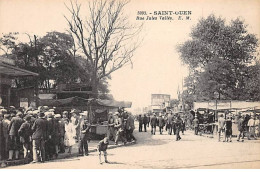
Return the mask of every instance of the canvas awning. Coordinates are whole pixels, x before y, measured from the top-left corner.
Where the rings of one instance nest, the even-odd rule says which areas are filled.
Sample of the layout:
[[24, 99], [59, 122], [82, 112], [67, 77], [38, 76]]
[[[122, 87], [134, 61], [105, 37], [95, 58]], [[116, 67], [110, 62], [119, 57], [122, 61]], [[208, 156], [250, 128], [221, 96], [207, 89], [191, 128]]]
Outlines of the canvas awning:
[[11, 77], [17, 77], [32, 76], [38, 76], [38, 74], [27, 70], [23, 69], [10, 65], [3, 63], [5, 62], [0, 61], [0, 74], [4, 74]]
[[42, 106], [52, 106], [57, 107], [67, 105], [75, 105], [73, 104], [80, 105], [87, 105], [88, 99], [86, 99], [79, 97], [69, 97], [71, 98], [61, 99], [40, 99], [39, 101], [39, 105]]
[[110, 107], [120, 107], [127, 108], [131, 108], [132, 104], [132, 102], [123, 101], [109, 100], [93, 99], [91, 99], [89, 103], [92, 104], [103, 106]]
[[57, 107], [67, 105], [73, 105], [71, 104], [78, 105], [86, 105], [84, 106], [91, 105], [97, 106], [114, 107], [119, 107], [130, 108], [132, 104], [132, 102], [119, 101], [111, 100], [92, 99], [86, 99], [79, 97], [69, 97], [71, 98], [62, 99], [58, 99], [54, 100], [50, 99], [43, 100], [45, 99], [40, 99], [39, 102], [40, 106], [53, 106]]

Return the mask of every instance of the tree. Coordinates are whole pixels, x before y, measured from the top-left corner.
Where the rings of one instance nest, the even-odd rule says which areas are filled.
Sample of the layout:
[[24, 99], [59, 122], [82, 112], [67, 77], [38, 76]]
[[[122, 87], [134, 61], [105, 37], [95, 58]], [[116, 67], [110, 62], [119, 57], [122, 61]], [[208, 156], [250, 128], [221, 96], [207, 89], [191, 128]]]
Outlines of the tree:
[[190, 85], [186, 94], [186, 95], [194, 95], [195, 100], [210, 100], [214, 99], [214, 92], [219, 93], [221, 99], [230, 99], [241, 100], [245, 99], [245, 88], [248, 68], [252, 63], [256, 56], [256, 52], [258, 45], [258, 40], [254, 34], [248, 34], [247, 27], [241, 19], [232, 20], [228, 25], [224, 19], [215, 17], [213, 14], [205, 18], [200, 19], [197, 25], [192, 30], [190, 35], [191, 39], [178, 46], [178, 50], [182, 61], [188, 65], [190, 70], [190, 75], [186, 81], [186, 86]]
[[101, 80], [110, 76], [110, 74], [128, 64], [132, 64], [131, 60], [134, 52], [137, 48], [139, 44], [137, 37], [142, 27], [129, 24], [128, 19], [123, 10], [128, 1], [113, 0], [97, 1], [90, 1], [88, 4], [88, 14], [86, 10], [83, 18], [80, 13], [82, 12], [81, 5], [76, 2], [71, 2], [70, 7], [66, 6], [71, 15], [70, 17], [65, 17], [68, 23], [70, 31], [77, 41], [79, 47], [84, 55], [84, 57], [89, 64], [91, 73], [90, 76], [92, 89], [97, 97], [98, 89]]

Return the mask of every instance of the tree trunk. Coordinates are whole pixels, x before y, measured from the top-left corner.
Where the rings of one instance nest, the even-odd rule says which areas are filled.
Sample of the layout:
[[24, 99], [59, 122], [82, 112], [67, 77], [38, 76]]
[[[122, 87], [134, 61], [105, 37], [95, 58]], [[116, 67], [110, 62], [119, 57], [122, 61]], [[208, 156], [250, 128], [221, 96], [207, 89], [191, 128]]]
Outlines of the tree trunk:
[[90, 97], [94, 98], [98, 98], [98, 83], [97, 76], [96, 72], [94, 72], [92, 73], [91, 82], [92, 92], [92, 96]]

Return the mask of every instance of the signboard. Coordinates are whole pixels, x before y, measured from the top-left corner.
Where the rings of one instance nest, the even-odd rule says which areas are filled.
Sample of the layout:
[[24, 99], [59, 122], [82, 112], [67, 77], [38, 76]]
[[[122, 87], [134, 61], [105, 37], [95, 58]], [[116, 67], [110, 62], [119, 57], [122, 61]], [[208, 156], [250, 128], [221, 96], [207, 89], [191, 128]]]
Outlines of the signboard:
[[28, 109], [29, 104], [28, 99], [29, 98], [20, 98], [20, 107], [25, 107], [23, 108]]

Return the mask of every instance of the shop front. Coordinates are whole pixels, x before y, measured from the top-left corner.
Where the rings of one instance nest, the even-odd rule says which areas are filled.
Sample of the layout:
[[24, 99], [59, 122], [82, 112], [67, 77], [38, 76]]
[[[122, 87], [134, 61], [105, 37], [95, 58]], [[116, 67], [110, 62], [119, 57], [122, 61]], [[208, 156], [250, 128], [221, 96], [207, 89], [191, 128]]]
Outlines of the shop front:
[[[0, 57], [0, 100], [1, 106], [6, 107], [14, 106], [17, 107], [21, 107], [20, 101], [25, 102], [21, 104], [24, 105], [27, 101], [28, 107], [31, 103], [35, 103], [34, 98], [34, 89], [26, 89], [27, 88], [14, 89], [12, 87], [14, 78], [15, 79], [17, 79], [25, 77], [34, 77], [38, 76], [38, 74], [33, 72], [16, 67], [14, 61], [6, 58]], [[15, 102], [12, 100], [16, 100]], [[24, 89], [26, 90], [25, 92]]]

